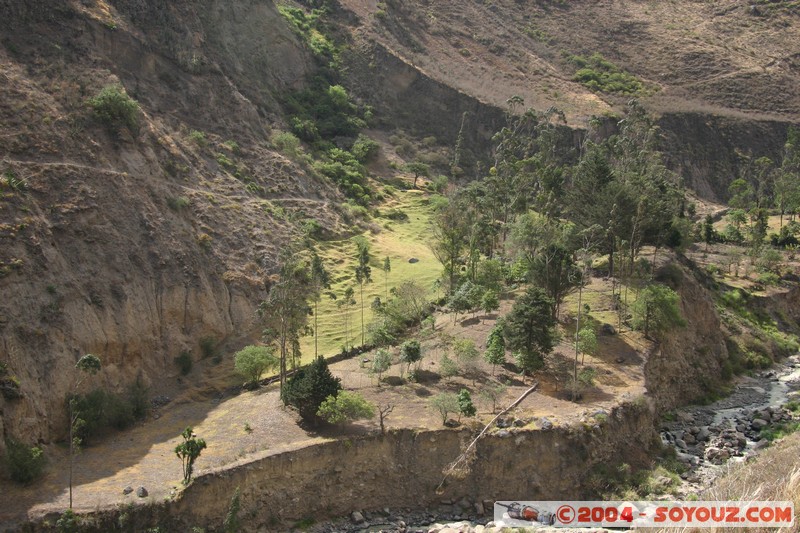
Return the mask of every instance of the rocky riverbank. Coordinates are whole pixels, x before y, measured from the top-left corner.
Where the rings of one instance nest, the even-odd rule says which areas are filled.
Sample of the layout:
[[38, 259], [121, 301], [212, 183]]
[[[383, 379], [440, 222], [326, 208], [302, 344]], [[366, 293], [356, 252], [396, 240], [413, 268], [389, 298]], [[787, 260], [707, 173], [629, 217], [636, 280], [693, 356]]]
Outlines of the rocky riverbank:
[[800, 386], [800, 355], [795, 355], [772, 368], [754, 376], [741, 378], [730, 395], [706, 406], [692, 406], [676, 411], [674, 420], [664, 422], [661, 429], [661, 437], [664, 444], [675, 448], [678, 459], [688, 466], [688, 471], [681, 475], [684, 482], [678, 492], [679, 496], [699, 493], [706, 489], [721, 472], [728, 462], [746, 460], [770, 444], [768, 434], [797, 421], [800, 417], [783, 407], [789, 401], [797, 397]]
[[[700, 494], [709, 487], [731, 462], [749, 460], [771, 444], [766, 434], [799, 420], [800, 416], [783, 407], [787, 402], [800, 399], [800, 355], [795, 355], [770, 369], [755, 375], [740, 378], [730, 395], [711, 404], [700, 406], [688, 406], [677, 411], [662, 423], [660, 434], [664, 445], [675, 447], [677, 458], [687, 466], [687, 471], [681, 475], [683, 482], [673, 493], [679, 499], [691, 494]], [[319, 524], [311, 529], [314, 533], [350, 532], [369, 533], [385, 532], [412, 533], [486, 533], [503, 531], [492, 522], [493, 501], [475, 502], [463, 499], [458, 501], [442, 500], [438, 507], [421, 510], [391, 510], [387, 508], [379, 512], [356, 512], [337, 521]], [[514, 427], [514, 419], [498, 421], [498, 427]], [[548, 531], [553, 528], [545, 528], [537, 531]], [[558, 532], [569, 531], [562, 528]]]

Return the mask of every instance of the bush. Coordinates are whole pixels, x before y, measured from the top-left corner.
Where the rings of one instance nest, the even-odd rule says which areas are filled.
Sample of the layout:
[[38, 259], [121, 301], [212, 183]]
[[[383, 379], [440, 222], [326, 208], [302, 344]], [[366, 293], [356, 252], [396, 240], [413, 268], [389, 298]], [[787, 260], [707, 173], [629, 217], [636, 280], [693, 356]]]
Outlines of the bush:
[[167, 198], [167, 203], [170, 208], [175, 211], [179, 211], [185, 209], [190, 205], [190, 201], [187, 197], [183, 196], [177, 197], [171, 197]]
[[331, 395], [320, 405], [317, 415], [330, 424], [341, 424], [360, 419], [369, 419], [375, 416], [374, 406], [368, 402], [360, 395], [354, 392], [341, 391], [335, 396]]
[[411, 365], [420, 361], [422, 357], [421, 346], [418, 340], [409, 340], [402, 344], [400, 351], [400, 361], [406, 364], [410, 367]]
[[126, 126], [131, 132], [136, 132], [138, 128], [139, 104], [128, 95], [121, 85], [110, 85], [103, 88], [98, 95], [89, 100], [89, 104], [92, 108], [96, 116], [109, 127], [113, 127]]
[[363, 164], [366, 164], [372, 161], [377, 157], [380, 147], [380, 145], [375, 141], [361, 134], [359, 134], [351, 150], [352, 153], [359, 162]]
[[268, 370], [276, 368], [280, 362], [274, 354], [274, 348], [266, 346], [255, 346], [251, 345], [246, 347], [238, 352], [234, 356], [234, 367], [237, 373], [248, 380], [248, 385], [257, 386], [262, 373]]
[[448, 393], [440, 393], [430, 399], [429, 404], [436, 410], [437, 410], [442, 418], [443, 425], [447, 422], [448, 414], [459, 412], [460, 407], [458, 397], [455, 393]]
[[321, 404], [330, 396], [337, 396], [341, 388], [341, 380], [332, 375], [324, 358], [318, 357], [310, 365], [302, 367], [288, 380], [281, 394], [284, 404], [295, 407], [303, 419], [316, 423], [319, 419], [317, 413]]
[[127, 399], [130, 404], [131, 411], [134, 420], [140, 420], [147, 416], [150, 408], [150, 402], [148, 397], [149, 389], [141, 382], [141, 378], [137, 377], [136, 381], [128, 388], [127, 395]]
[[272, 141], [276, 148], [285, 155], [291, 158], [296, 158], [301, 151], [300, 141], [297, 136], [288, 132], [283, 132], [276, 134], [272, 137]]
[[205, 147], [207, 144], [207, 140], [206, 135], [204, 132], [196, 130], [191, 130], [188, 136], [189, 140], [201, 147]]
[[763, 272], [757, 276], [756, 282], [765, 286], [776, 286], [780, 284], [780, 277], [776, 274], [772, 272]]
[[6, 444], [6, 452], [5, 463], [11, 479], [16, 482], [22, 484], [27, 484], [35, 480], [40, 477], [43, 471], [46, 461], [44, 454], [42, 449], [36, 446], [31, 447], [15, 439], [7, 438], [5, 442]]
[[175, 364], [178, 366], [182, 375], [186, 375], [190, 373], [192, 369], [193, 363], [192, 356], [189, 351], [183, 350], [179, 356], [174, 359]]
[[206, 336], [199, 339], [199, 346], [203, 359], [214, 356], [216, 353], [216, 341], [215, 337], [211, 336]]
[[476, 415], [476, 409], [472, 401], [470, 393], [467, 389], [461, 389], [458, 394], [457, 401], [458, 401], [459, 411], [462, 416], [472, 417]]
[[622, 70], [616, 65], [607, 60], [600, 53], [595, 53], [587, 58], [580, 56], [570, 56], [569, 61], [579, 68], [573, 77], [573, 81], [577, 81], [593, 91], [626, 95], [634, 95], [647, 94], [648, 90], [644, 84], [634, 76], [627, 72]]

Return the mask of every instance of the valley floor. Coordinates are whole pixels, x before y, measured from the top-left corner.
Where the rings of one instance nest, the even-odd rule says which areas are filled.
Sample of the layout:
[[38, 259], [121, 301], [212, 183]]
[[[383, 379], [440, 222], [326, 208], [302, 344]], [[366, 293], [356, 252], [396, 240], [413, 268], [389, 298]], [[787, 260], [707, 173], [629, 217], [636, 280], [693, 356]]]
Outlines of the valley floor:
[[[246, 392], [224, 399], [204, 399], [199, 385], [155, 412], [147, 422], [129, 430], [114, 434], [88, 447], [75, 458], [74, 507], [82, 512], [128, 504], [163, 501], [180, 488], [181, 466], [173, 451], [184, 428], [189, 426], [209, 444], [196, 463], [196, 474], [230, 466], [259, 457], [308, 446], [338, 438], [378, 431], [378, 420], [354, 424], [345, 428], [320, 430], [304, 429], [293, 411], [282, 408], [276, 383], [258, 391]], [[423, 344], [422, 376], [417, 384], [400, 380], [397, 364], [384, 374], [382, 386], [360, 363], [368, 354], [331, 365], [332, 372], [341, 378], [345, 389], [356, 390], [377, 405], [395, 404], [395, 408], [386, 421], [388, 428], [440, 428], [442, 419], [428, 404], [429, 397], [443, 391], [470, 390], [478, 410], [478, 420], [485, 425], [493, 416], [491, 404], [481, 400], [478, 394], [482, 386], [502, 378], [508, 385], [503, 398], [497, 402], [498, 408], [509, 404], [531, 385], [531, 380], [522, 381], [512, 367], [493, 369], [482, 361], [476, 381], [460, 376], [441, 381], [436, 371], [443, 350], [439, 338], [472, 338], [482, 353], [489, 333], [498, 316], [461, 317], [455, 322], [452, 315], [439, 314], [435, 332]], [[592, 423], [591, 417], [608, 411], [621, 401], [634, 399], [644, 394], [643, 368], [647, 346], [637, 332], [626, 332], [601, 338], [597, 357], [586, 356], [585, 364], [596, 369], [595, 385], [586, 390], [580, 403], [571, 402], [554, 375], [541, 372], [535, 377], [540, 387], [515, 410], [516, 417], [530, 419], [530, 427], [539, 427], [543, 424], [566, 425], [581, 422]], [[3, 493], [15, 495], [0, 510], [0, 523], [9, 523], [64, 510], [68, 504], [68, 464], [65, 450], [51, 446], [47, 455], [52, 459], [43, 482], [27, 488], [3, 486]], [[610, 284], [596, 278], [589, 290], [597, 314], [602, 316], [604, 302], [609, 301]], [[575, 349], [566, 335], [551, 357], [572, 361]], [[510, 310], [512, 300], [504, 299], [498, 315]], [[148, 496], [141, 498], [135, 493], [140, 485], [146, 488]], [[123, 489], [129, 486], [135, 490], [124, 496]]]

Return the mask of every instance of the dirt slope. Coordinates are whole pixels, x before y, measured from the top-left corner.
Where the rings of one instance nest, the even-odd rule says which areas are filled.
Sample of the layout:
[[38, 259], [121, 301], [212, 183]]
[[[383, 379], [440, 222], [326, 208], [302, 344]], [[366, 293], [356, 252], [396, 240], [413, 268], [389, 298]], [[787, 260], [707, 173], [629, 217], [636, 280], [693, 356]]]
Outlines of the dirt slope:
[[[167, 393], [181, 381], [173, 358], [186, 349], [199, 359], [198, 341], [205, 337], [235, 343], [261, 330], [254, 324], [256, 306], [264, 294], [264, 278], [272, 268], [279, 249], [297, 232], [295, 223], [312, 216], [334, 231], [342, 227], [335, 206], [342, 198], [329, 183], [322, 183], [269, 146], [269, 135], [277, 107], [273, 96], [302, 81], [310, 67], [307, 56], [270, 2], [153, 3], [151, 2], [0, 2], [0, 17], [5, 21], [0, 40], [0, 173], [23, 184], [0, 187], [0, 359], [19, 380], [22, 399], [0, 399], [0, 433], [33, 442], [63, 437], [63, 398], [75, 381], [74, 361], [85, 352], [97, 353], [105, 367], [97, 383], [119, 391], [140, 376], [157, 393]], [[95, 119], [86, 102], [108, 84], [120, 84], [141, 106], [138, 128], [110, 128]]]
[[[207, 337], [234, 345], [258, 330], [252, 318], [277, 252], [296, 231], [297, 223], [312, 217], [333, 232], [345, 229], [337, 206], [343, 199], [334, 187], [272, 149], [269, 134], [286, 122], [278, 103], [285, 91], [301, 86], [314, 69], [310, 53], [297, 39], [270, 0], [156, 2], [149, 0], [0, 0], [0, 167], [6, 184], [0, 189], [0, 357], [21, 383], [22, 400], [0, 399], [0, 433], [34, 441], [63, 437], [63, 397], [74, 382], [73, 363], [82, 353], [96, 352], [107, 366], [99, 380], [110, 388], [122, 388], [140, 376], [159, 393], [181, 385], [174, 357], [186, 349], [199, 359], [198, 340]], [[661, 114], [669, 160], [705, 198], [720, 199], [747, 154], [778, 156], [788, 123], [800, 118], [798, 14], [790, 2], [759, 3], [755, 10], [743, 1], [513, 1], [473, 2], [340, 0], [331, 15], [343, 28], [348, 89], [376, 107], [377, 121], [387, 138], [399, 127], [418, 137], [433, 135], [442, 146], [452, 146], [462, 132], [469, 175], [480, 176], [492, 133], [502, 124], [506, 99], [517, 93], [539, 110], [555, 104], [566, 111], [571, 125], [581, 128], [591, 115], [619, 113], [627, 97], [595, 94], [572, 80], [574, 68], [566, 56], [598, 52], [651, 87], [644, 104]], [[93, 117], [86, 101], [108, 84], [119, 84], [141, 105], [140, 128], [110, 130]]]
[[[725, 201], [728, 185], [746, 166], [748, 158], [766, 156], [779, 161], [788, 125], [800, 121], [800, 93], [795, 89], [800, 81], [800, 9], [793, 2], [745, 2], [738, 0], [688, 1], [533, 1], [501, 0], [486, 2], [340, 0], [364, 65], [350, 73], [365, 97], [374, 96], [374, 104], [393, 117], [391, 126], [417, 130], [455, 143], [463, 116], [467, 133], [488, 140], [479, 130], [495, 131], [510, 96], [522, 96], [526, 106], [541, 110], [554, 106], [564, 111], [571, 126], [584, 128], [591, 116], [621, 115], [631, 95], [594, 92], [573, 79], [578, 67], [568, 58], [574, 55], [589, 57], [596, 52], [643, 83], [647, 89], [637, 97], [660, 119], [668, 165], [706, 200]], [[408, 121], [408, 114], [418, 115], [415, 121]]]
[[527, 104], [540, 110], [555, 105], [565, 110], [575, 123], [581, 124], [591, 115], [618, 109], [619, 98], [593, 93], [571, 79], [576, 68], [565, 58], [571, 54], [587, 56], [597, 52], [657, 89], [648, 101], [653, 109], [667, 111], [755, 112], [795, 120], [800, 116], [800, 96], [794, 89], [800, 76], [798, 71], [800, 12], [788, 2], [775, 2], [759, 9], [751, 9], [748, 2], [736, 0], [649, 2], [596, 0], [585, 2], [499, 0], [490, 2], [449, 2], [442, 0], [408, 2], [365, 0], [341, 0], [341, 5], [359, 16], [358, 32], [376, 40], [429, 75], [490, 104], [501, 106], [513, 95], [523, 96]]

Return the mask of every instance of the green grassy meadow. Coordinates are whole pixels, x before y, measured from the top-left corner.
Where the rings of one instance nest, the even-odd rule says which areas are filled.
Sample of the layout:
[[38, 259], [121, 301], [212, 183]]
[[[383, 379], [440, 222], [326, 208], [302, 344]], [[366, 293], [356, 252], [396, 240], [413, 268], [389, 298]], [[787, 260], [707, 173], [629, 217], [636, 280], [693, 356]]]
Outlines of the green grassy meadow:
[[[428, 193], [417, 190], [397, 191], [396, 196], [380, 207], [381, 213], [393, 209], [400, 209], [408, 215], [408, 221], [397, 221], [377, 216], [373, 221], [382, 229], [377, 233], [367, 231], [362, 234], [370, 243], [372, 282], [363, 286], [365, 330], [373, 317], [370, 305], [376, 296], [385, 301], [387, 285], [382, 267], [384, 258], [388, 256], [391, 262], [391, 270], [388, 276], [388, 289], [406, 280], [415, 280], [434, 294], [433, 282], [440, 277], [442, 267], [434, 256], [428, 244], [430, 237], [430, 209], [428, 205]], [[361, 345], [361, 298], [355, 278], [354, 269], [356, 265], [356, 245], [352, 238], [342, 240], [319, 243], [318, 251], [331, 275], [331, 290], [339, 299], [348, 286], [354, 286], [356, 303], [347, 314], [336, 305], [335, 301], [324, 295], [319, 304], [318, 326], [319, 330], [319, 353], [324, 356], [331, 356], [341, 351], [343, 346]], [[304, 364], [314, 357], [314, 336], [308, 336], [300, 340]], [[349, 321], [348, 334], [345, 329], [345, 320]], [[315, 317], [310, 317], [309, 323], [313, 327]], [[409, 263], [410, 258], [418, 259], [417, 263]]]

